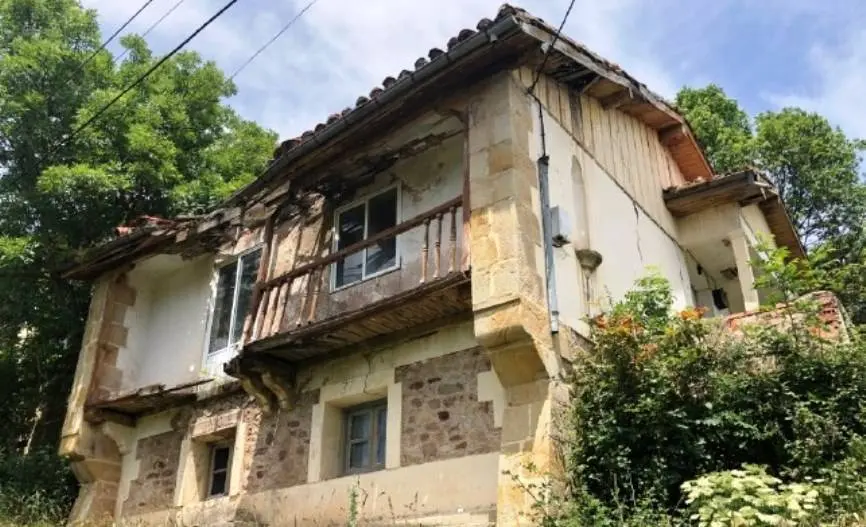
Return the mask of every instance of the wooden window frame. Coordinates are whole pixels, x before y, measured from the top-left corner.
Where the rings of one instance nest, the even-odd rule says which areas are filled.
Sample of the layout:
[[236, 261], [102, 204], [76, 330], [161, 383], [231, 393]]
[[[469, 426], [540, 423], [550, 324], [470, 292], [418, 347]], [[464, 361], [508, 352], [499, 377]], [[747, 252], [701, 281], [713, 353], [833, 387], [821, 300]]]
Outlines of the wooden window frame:
[[[401, 186], [398, 182], [366, 195], [347, 204], [341, 206], [335, 210], [333, 218], [333, 235], [332, 251], [337, 252], [339, 248], [339, 236], [340, 216], [347, 211], [364, 204], [364, 229], [363, 240], [368, 239], [369, 209], [369, 202], [377, 197], [395, 189], [396, 193], [395, 227], [402, 222], [402, 197]], [[337, 267], [338, 261], [331, 264], [330, 281], [331, 292], [339, 291], [359, 284], [371, 279], [401, 268], [401, 258], [400, 235], [395, 235], [395, 262], [393, 266], [368, 274], [366, 270], [367, 262], [366, 253], [368, 249], [361, 249], [363, 253], [361, 279], [337, 286]]]
[[[346, 408], [343, 413], [343, 475], [349, 475], [377, 471], [385, 468], [387, 452], [384, 453], [381, 461], [376, 459], [378, 445], [380, 438], [380, 432], [378, 422], [378, 414], [384, 410], [386, 427], [383, 439], [387, 451], [387, 414], [388, 410], [387, 399], [381, 399]], [[355, 440], [351, 439], [351, 418], [356, 415], [366, 414], [370, 414], [371, 431], [369, 437]], [[350, 467], [350, 460], [351, 448], [355, 443], [367, 442], [369, 446], [369, 465], [362, 467]]]
[[[231, 480], [231, 471], [234, 453], [234, 449], [232, 444], [225, 442], [217, 442], [208, 445], [209, 451], [209, 460], [207, 486], [205, 490], [205, 495], [206, 499], [212, 499], [230, 495]], [[228, 450], [228, 455], [225, 469], [215, 469], [215, 462], [216, 452], [220, 449], [224, 449]], [[218, 473], [225, 473], [225, 487], [223, 492], [217, 493], [212, 492], [214, 477]]]

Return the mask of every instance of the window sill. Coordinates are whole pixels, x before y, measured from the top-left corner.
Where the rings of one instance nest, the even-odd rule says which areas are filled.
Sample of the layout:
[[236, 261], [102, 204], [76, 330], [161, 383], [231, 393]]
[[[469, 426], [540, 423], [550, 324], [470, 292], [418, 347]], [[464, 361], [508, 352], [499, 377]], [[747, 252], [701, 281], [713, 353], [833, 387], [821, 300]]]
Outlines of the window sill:
[[332, 287], [330, 293], [337, 293], [362, 284], [376, 278], [401, 270], [401, 263], [399, 263], [392, 267], [378, 271], [363, 278], [357, 281], [337, 287]]

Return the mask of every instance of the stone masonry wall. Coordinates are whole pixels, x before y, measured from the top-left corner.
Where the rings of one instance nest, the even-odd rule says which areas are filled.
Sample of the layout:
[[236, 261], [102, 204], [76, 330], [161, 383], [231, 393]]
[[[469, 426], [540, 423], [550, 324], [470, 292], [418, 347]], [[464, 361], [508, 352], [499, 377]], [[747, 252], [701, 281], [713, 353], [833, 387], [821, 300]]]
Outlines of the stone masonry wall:
[[485, 353], [478, 347], [399, 367], [395, 373], [395, 381], [402, 383], [403, 402], [401, 450], [401, 466], [417, 464], [468, 455], [486, 453], [498, 451], [500, 446], [500, 431], [494, 427], [494, 418], [491, 402], [478, 402], [477, 377], [479, 373], [491, 370], [491, 364]]
[[264, 416], [258, 407], [253, 406], [245, 410], [243, 418], [247, 426], [244, 467], [247, 474], [244, 485], [247, 493], [302, 484], [307, 481], [310, 436], [312, 420], [312, 408], [319, 400], [319, 390], [302, 392], [294, 408], [287, 412], [279, 412], [271, 416]]
[[139, 461], [138, 477], [131, 482], [128, 497], [123, 506], [123, 515], [133, 515], [166, 509], [172, 507], [173, 503], [179, 459], [184, 430], [180, 429], [167, 432], [144, 438], [138, 441], [136, 453], [136, 457]]

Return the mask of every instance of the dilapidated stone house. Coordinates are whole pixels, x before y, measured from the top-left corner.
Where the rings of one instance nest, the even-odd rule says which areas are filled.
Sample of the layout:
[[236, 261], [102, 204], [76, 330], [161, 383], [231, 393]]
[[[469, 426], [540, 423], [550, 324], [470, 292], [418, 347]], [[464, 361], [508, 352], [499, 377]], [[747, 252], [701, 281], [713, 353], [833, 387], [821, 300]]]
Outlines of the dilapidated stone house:
[[68, 278], [93, 281], [93, 297], [60, 446], [82, 484], [72, 520], [117, 518], [139, 525], [345, 525], [352, 493], [363, 521], [380, 525], [404, 518], [423, 525], [520, 525], [530, 502], [503, 471], [521, 472], [522, 462], [531, 461], [542, 471], [552, 465], [551, 416], [564, 393], [557, 379], [587, 340], [586, 318], [600, 312], [607, 298], [619, 298], [650, 265], [671, 281], [678, 307], [701, 305], [717, 316], [754, 309], [761, 301], [750, 262], [760, 232], [799, 255], [803, 250], [774, 188], [754, 171], [715, 177], [682, 116], [638, 81], [525, 11], [505, 5], [492, 20], [486, 18], [428, 54], [310, 132], [280, 144], [266, 173], [207, 216], [172, 220], [143, 218], [69, 268]]

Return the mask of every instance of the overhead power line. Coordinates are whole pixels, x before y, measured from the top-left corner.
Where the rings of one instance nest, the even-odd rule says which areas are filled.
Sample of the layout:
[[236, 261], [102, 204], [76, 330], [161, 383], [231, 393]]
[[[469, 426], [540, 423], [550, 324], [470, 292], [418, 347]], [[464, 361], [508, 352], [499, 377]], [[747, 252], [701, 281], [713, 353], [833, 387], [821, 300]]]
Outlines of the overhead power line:
[[184, 47], [213, 22], [237, 2], [239, 0], [230, 0], [217, 12], [201, 25], [190, 35], [171, 51], [163, 57], [130, 85], [113, 98], [86, 121], [71, 132], [51, 153], [52, 154], [56, 151], [95, 121], [112, 106], [128, 93], [141, 83], [155, 71]]
[[534, 90], [540, 78], [540, 76], [551, 52], [554, 48], [561, 35], [563, 29], [575, 4], [575, 0], [571, 0], [560, 24], [552, 40], [546, 50], [542, 61], [536, 71], [534, 79], [528, 90], [530, 94], [534, 93]]
[[86, 64], [87, 64], [103, 50], [107, 47], [107, 45], [115, 39], [139, 14], [153, 2], [153, 0], [148, 0], [130, 17], [106, 40], [90, 55], [80, 64], [79, 69], [83, 69]]
[[[179, 0], [167, 11], [157, 20], [146, 29], [141, 35], [142, 38], [145, 37], [158, 26], [180, 6], [185, 0]], [[127, 48], [117, 57], [116, 62], [122, 60], [128, 53], [130, 49]]]
[[281, 36], [319, 0], [312, 0], [290, 20], [269, 40], [254, 53], [239, 67], [234, 71], [230, 77], [231, 81], [265, 50]]

